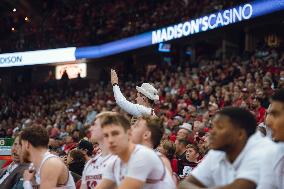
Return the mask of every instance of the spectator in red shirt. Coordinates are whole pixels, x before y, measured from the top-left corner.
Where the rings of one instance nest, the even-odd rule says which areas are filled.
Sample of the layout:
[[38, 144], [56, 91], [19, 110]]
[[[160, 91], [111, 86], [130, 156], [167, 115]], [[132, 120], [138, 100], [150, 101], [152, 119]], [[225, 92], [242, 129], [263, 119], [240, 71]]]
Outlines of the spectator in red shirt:
[[67, 153], [71, 150], [77, 147], [77, 144], [71, 136], [66, 136], [65, 139], [65, 144], [63, 146], [63, 150]]
[[264, 121], [266, 110], [261, 104], [261, 102], [259, 98], [255, 97], [252, 102], [252, 106], [255, 113], [256, 119], [258, 124], [262, 122], [264, 122]]

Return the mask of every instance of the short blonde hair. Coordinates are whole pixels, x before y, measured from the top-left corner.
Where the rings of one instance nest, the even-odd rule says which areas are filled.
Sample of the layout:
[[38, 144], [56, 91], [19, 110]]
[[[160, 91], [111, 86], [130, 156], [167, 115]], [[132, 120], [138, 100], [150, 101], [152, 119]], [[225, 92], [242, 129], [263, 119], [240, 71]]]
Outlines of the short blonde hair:
[[110, 125], [113, 124], [121, 126], [125, 131], [129, 130], [130, 128], [130, 120], [125, 115], [117, 113], [113, 113], [115, 114], [106, 114], [101, 121], [101, 126], [102, 128], [106, 126], [106, 125]]
[[101, 113], [97, 114], [95, 119], [102, 119], [107, 116], [112, 115], [117, 115], [118, 113], [117, 112], [107, 111], [102, 111], [104, 112], [99, 112]]

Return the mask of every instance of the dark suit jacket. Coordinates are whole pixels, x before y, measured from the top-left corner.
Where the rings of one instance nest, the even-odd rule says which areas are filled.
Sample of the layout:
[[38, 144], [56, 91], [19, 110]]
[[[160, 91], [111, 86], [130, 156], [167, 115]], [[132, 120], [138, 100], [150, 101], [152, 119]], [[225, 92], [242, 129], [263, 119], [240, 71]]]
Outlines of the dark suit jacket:
[[[21, 164], [13, 170], [10, 174], [4, 181], [1, 185], [0, 183], [0, 188], [3, 189], [9, 189], [13, 188], [14, 185], [20, 182], [20, 179], [23, 178], [23, 174], [24, 170], [28, 169], [29, 165], [30, 164], [23, 164], [25, 163]], [[3, 173], [4, 174], [6, 169], [4, 169], [0, 171], [0, 175], [1, 177]]]

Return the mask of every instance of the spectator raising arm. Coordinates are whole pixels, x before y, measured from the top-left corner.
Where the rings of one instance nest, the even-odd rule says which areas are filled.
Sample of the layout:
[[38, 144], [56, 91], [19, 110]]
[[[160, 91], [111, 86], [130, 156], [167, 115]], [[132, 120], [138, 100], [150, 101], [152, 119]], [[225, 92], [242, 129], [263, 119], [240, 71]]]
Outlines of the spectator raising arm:
[[[137, 87], [138, 92], [136, 100], [137, 104], [132, 103], [127, 100], [123, 95], [118, 85], [118, 77], [115, 71], [116, 70], [111, 70], [111, 84], [113, 85], [113, 89], [115, 100], [119, 107], [120, 107], [125, 111], [130, 114], [134, 116], [151, 115], [155, 114], [153, 109], [149, 107], [150, 105], [150, 100], [157, 100], [160, 98], [157, 94], [157, 90], [151, 85], [147, 83], [143, 83], [141, 87]], [[142, 89], [144, 91], [139, 91], [138, 89]], [[142, 88], [143, 87], [144, 84], [144, 88]], [[144, 92], [144, 94], [141, 93]], [[145, 95], [147, 94], [148, 96]]]

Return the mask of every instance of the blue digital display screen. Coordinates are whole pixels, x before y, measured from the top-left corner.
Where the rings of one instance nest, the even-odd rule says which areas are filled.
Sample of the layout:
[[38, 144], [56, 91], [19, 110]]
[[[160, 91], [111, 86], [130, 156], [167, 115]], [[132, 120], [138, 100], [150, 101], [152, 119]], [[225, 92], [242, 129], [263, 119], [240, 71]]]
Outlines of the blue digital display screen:
[[75, 55], [76, 59], [87, 58], [98, 58], [116, 54], [139, 48], [180, 38], [189, 36], [198, 33], [221, 27], [257, 17], [284, 9], [284, 0], [260, 0], [226, 9], [221, 11], [206, 15], [196, 19], [190, 20], [180, 23], [138, 35], [101, 45], [97, 46], [77, 48]]

